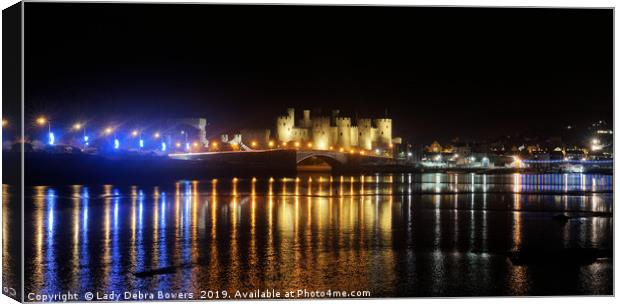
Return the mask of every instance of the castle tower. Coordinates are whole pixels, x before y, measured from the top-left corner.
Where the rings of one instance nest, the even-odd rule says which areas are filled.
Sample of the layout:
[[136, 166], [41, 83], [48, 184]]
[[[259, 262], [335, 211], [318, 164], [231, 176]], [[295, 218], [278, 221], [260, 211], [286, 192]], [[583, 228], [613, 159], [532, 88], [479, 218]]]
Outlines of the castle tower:
[[338, 140], [337, 139], [337, 144], [341, 147], [347, 149], [351, 147], [351, 132], [350, 134], [351, 126], [351, 119], [347, 117], [336, 117], [337, 136]]
[[340, 111], [337, 109], [333, 109], [331, 113], [331, 122], [330, 122], [332, 126], [335, 126], [336, 124], [336, 119], [339, 115]]
[[358, 127], [356, 126], [351, 126], [350, 129], [350, 145], [353, 147], [359, 147], [359, 141]]
[[326, 150], [333, 145], [331, 140], [330, 123], [330, 117], [315, 117], [312, 121], [312, 136], [313, 146], [317, 149], [322, 150]]
[[287, 108], [287, 113], [289, 118], [290, 117], [294, 122], [295, 114], [295, 109], [293, 108]]
[[304, 128], [311, 128], [312, 124], [312, 122], [310, 118], [310, 114], [311, 114], [310, 110], [303, 110], [303, 118], [300, 125]]
[[372, 135], [372, 120], [367, 118], [361, 118], [357, 120], [358, 132], [358, 145], [361, 149], [372, 150], [372, 144], [373, 140]]
[[276, 121], [276, 132], [277, 140], [281, 142], [290, 142], [293, 138], [294, 120], [295, 114], [294, 116], [295, 111], [294, 108], [287, 108], [287, 116], [279, 116]]
[[377, 128], [376, 131], [376, 140], [378, 144], [386, 146], [392, 144], [392, 120], [389, 118], [381, 118], [379, 119], [375, 119], [375, 124]]

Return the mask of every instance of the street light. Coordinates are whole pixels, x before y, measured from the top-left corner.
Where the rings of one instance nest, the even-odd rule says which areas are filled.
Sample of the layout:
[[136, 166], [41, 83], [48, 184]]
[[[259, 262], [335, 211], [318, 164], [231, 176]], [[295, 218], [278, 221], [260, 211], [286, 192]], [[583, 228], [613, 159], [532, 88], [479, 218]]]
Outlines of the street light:
[[518, 156], [513, 156], [514, 161], [515, 165], [515, 167], [520, 168], [521, 166], [522, 161], [521, 160]]
[[155, 138], [160, 138], [160, 133], [158, 132], [157, 131], [154, 135]]
[[41, 126], [46, 125], [44, 124], [48, 121], [47, 120], [45, 117], [41, 116], [36, 119], [36, 123]]
[[87, 146], [88, 144], [89, 138], [86, 134], [86, 129], [83, 123], [77, 122], [72, 127], [73, 130], [76, 131], [83, 130], [83, 138], [84, 146]]
[[36, 123], [40, 126], [44, 126], [47, 122], [48, 128], [48, 143], [51, 145], [53, 145], [55, 141], [55, 137], [53, 133], [51, 131], [51, 122], [43, 116], [41, 116], [36, 119]]

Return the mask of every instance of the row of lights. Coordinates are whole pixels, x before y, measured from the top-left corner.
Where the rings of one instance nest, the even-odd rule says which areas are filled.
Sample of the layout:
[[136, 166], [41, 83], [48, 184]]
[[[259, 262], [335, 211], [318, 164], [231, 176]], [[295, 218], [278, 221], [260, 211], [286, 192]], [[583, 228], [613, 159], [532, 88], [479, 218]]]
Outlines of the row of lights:
[[[48, 128], [48, 144], [53, 145], [55, 141], [55, 137], [53, 132], [51, 130], [51, 123], [48, 119], [43, 116], [36, 118], [36, 125], [43, 126], [47, 124]], [[89, 136], [86, 135], [86, 129], [83, 123], [78, 122], [72, 125], [71, 129], [74, 131], [78, 131], [83, 130], [84, 134], [83, 139], [85, 147], [89, 145]], [[142, 132], [136, 130], [131, 131], [131, 136], [135, 138], [138, 137], [139, 139], [139, 147], [142, 148], [144, 147], [144, 141], [142, 138]], [[102, 133], [105, 135], [115, 134], [115, 129], [111, 127], [104, 128]], [[120, 146], [120, 142], [116, 137], [114, 140], [114, 148], [119, 150]], [[165, 152], [167, 150], [167, 146], [165, 142], [161, 142], [161, 151]], [[157, 132], [153, 133], [153, 137], [157, 139], [161, 138], [161, 134], [158, 130]], [[192, 144], [193, 147], [198, 147], [199, 143], [194, 141]], [[177, 142], [175, 145], [177, 148], [181, 147], [181, 143]], [[3, 126], [5, 126], [9, 123], [5, 120], [3, 120]], [[186, 149], [189, 150], [190, 145], [186, 142]], [[182, 132], [183, 134], [186, 132]]]

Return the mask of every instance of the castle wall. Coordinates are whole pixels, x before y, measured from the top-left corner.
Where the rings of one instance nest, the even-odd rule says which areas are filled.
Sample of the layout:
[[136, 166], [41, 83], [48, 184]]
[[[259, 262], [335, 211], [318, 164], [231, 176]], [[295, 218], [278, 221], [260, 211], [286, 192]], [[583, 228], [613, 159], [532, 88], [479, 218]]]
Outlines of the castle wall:
[[330, 146], [332, 146], [336, 147], [338, 144], [338, 128], [335, 126], [330, 126]]
[[297, 142], [308, 141], [309, 137], [309, 134], [308, 129], [304, 128], [297, 127], [293, 128], [293, 132], [291, 140]]
[[242, 142], [248, 146], [252, 146], [252, 142], [254, 142], [258, 145], [254, 148], [264, 148], [268, 146], [271, 130], [267, 129], [242, 129], [240, 132]]
[[389, 146], [392, 142], [392, 120], [388, 118], [373, 119], [365, 118], [361, 118], [356, 121], [356, 126], [353, 126], [349, 117], [338, 117], [339, 111], [337, 110], [332, 111], [331, 116], [324, 116], [312, 118], [310, 110], [304, 110], [302, 119], [298, 120], [298, 125], [295, 124], [295, 109], [289, 108], [286, 116], [281, 116], [277, 118], [276, 137], [279, 142], [299, 142], [304, 145], [307, 142], [312, 142], [314, 149], [318, 149], [325, 150], [331, 147], [336, 148], [342, 147], [347, 150], [355, 148], [370, 150], [377, 146]]

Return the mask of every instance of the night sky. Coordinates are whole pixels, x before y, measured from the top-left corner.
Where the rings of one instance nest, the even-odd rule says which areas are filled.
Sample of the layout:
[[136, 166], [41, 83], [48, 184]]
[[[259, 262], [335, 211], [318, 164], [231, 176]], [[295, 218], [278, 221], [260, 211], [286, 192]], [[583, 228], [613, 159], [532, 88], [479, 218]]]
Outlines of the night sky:
[[63, 4], [25, 3], [25, 84], [26, 118], [43, 113], [57, 121], [83, 119], [100, 121], [126, 119], [143, 120], [172, 117], [207, 117], [214, 132], [246, 127], [274, 127], [276, 116], [284, 113], [287, 107], [322, 109], [325, 115], [334, 107], [351, 116], [383, 116], [386, 110], [394, 120], [394, 135], [416, 142], [434, 139], [448, 140], [455, 137], [481, 139], [518, 132], [543, 136], [568, 124], [585, 124], [598, 119], [612, 120], [613, 94], [613, 19], [613, 10], [363, 7], [124, 4]]

